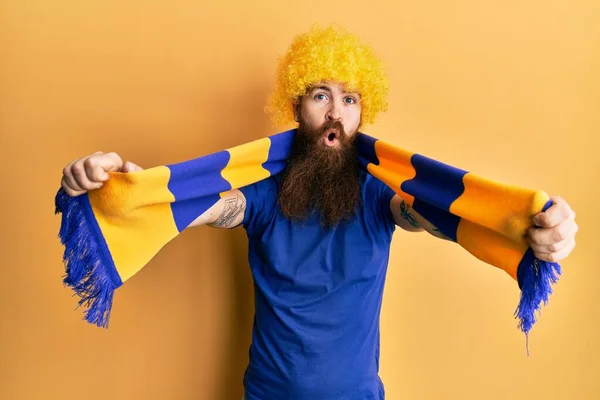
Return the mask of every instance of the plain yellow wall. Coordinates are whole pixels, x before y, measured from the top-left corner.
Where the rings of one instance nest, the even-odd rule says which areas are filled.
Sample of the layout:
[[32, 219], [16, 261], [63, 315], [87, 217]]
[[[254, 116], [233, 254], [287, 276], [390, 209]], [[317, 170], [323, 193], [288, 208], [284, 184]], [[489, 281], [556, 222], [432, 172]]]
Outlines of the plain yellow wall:
[[381, 373], [389, 399], [600, 399], [600, 257], [594, 234], [600, 223], [598, 208], [600, 159], [596, 151], [600, 129], [600, 5], [596, 0], [522, 1], [273, 1], [233, 2], [112, 0], [100, 1], [52, 0], [0, 0], [0, 149], [5, 181], [1, 186], [0, 337], [0, 400], [62, 399], [240, 399], [253, 315], [252, 290], [244, 230], [223, 231], [205, 227], [187, 231], [165, 247], [142, 272], [117, 291], [109, 331], [85, 323], [70, 290], [62, 286], [62, 250], [57, 237], [61, 217], [54, 215], [53, 201], [65, 163], [95, 151], [113, 151], [145, 167], [186, 160], [277, 132], [262, 109], [273, 84], [276, 61], [295, 35], [308, 29], [312, 23], [339, 23], [371, 43], [388, 67], [391, 86], [389, 113], [364, 131], [401, 146], [498, 180], [538, 188], [564, 196], [576, 211], [580, 228], [576, 250], [563, 264], [565, 273], [530, 337], [531, 357], [526, 356], [525, 341], [513, 316], [519, 294], [516, 284], [504, 273], [478, 261], [455, 245], [426, 235], [396, 231], [383, 304]]

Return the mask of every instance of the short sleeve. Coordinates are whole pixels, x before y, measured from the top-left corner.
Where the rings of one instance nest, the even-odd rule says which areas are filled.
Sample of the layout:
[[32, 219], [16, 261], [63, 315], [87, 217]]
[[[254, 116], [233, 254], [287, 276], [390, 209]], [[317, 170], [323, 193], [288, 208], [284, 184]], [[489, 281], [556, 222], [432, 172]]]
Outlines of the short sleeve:
[[372, 202], [371, 204], [378, 220], [385, 226], [389, 228], [393, 231], [395, 228], [395, 224], [394, 217], [391, 210], [390, 203], [392, 199], [396, 194], [392, 188], [382, 181], [370, 174], [367, 174], [367, 193]]
[[255, 236], [262, 233], [265, 227], [271, 219], [275, 210], [278, 186], [274, 176], [257, 182], [250, 185], [239, 188], [245, 198], [246, 203], [246, 207], [242, 224], [249, 236]]

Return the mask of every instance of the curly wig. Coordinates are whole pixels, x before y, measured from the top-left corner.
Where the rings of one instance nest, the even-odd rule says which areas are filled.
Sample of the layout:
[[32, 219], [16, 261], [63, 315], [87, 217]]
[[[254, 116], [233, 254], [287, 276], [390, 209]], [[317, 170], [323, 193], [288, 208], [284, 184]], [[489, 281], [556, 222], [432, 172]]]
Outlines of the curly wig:
[[314, 24], [309, 31], [295, 37], [286, 53], [279, 60], [276, 76], [275, 89], [271, 95], [266, 111], [271, 113], [275, 124], [288, 124], [294, 122], [293, 103], [300, 97], [308, 93], [312, 85], [324, 81], [336, 82], [344, 85], [347, 91], [361, 94], [362, 124], [372, 124], [379, 113], [387, 111], [387, 96], [389, 84], [384, 71], [384, 66], [370, 47], [360, 42], [358, 38], [340, 27], [333, 25], [324, 28]]

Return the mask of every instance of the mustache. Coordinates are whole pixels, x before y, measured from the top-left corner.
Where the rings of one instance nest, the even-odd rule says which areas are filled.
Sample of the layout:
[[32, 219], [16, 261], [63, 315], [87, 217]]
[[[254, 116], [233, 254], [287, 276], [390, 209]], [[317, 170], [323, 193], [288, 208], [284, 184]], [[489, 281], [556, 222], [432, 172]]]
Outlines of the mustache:
[[344, 127], [340, 120], [336, 121], [326, 121], [322, 126], [321, 130], [323, 133], [331, 129], [336, 129], [341, 133], [346, 133], [344, 129]]
[[336, 130], [338, 140], [343, 144], [349, 144], [346, 142], [350, 142], [350, 136], [346, 131], [341, 121], [337, 120], [332, 121], [332, 120], [325, 121], [320, 127], [316, 127], [312, 128], [307, 125], [305, 121], [301, 120], [299, 126], [299, 130], [307, 140], [310, 144], [311, 147], [317, 145], [323, 136], [330, 130]]
[[339, 136], [340, 138], [345, 137], [347, 137], [347, 134], [341, 121], [326, 121], [318, 130], [321, 135], [320, 136], [324, 135], [327, 131], [334, 129], [338, 131], [339, 132]]

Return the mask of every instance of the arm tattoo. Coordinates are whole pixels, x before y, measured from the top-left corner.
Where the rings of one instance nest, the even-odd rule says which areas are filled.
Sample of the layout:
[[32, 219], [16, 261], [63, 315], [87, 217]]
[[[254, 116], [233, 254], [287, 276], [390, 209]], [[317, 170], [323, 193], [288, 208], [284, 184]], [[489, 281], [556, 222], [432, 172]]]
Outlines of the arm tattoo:
[[236, 197], [225, 201], [224, 209], [221, 214], [216, 221], [210, 224], [210, 226], [217, 227], [229, 227], [234, 221], [239, 214], [245, 210], [245, 200], [240, 196], [236, 194]]
[[400, 205], [400, 212], [402, 217], [406, 220], [415, 228], [419, 228], [421, 226], [420, 225], [415, 218], [410, 212], [410, 206], [405, 203], [405, 201], [402, 201]]

